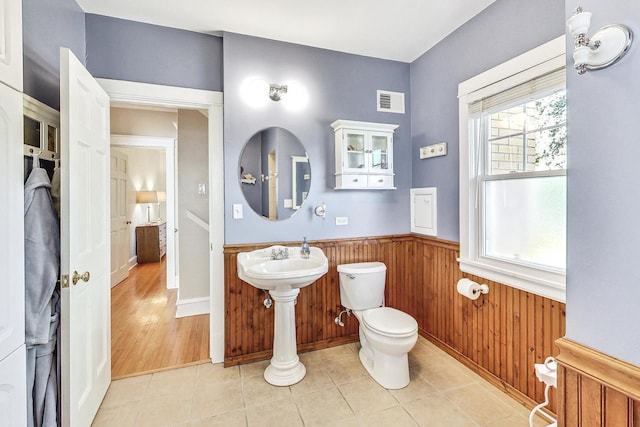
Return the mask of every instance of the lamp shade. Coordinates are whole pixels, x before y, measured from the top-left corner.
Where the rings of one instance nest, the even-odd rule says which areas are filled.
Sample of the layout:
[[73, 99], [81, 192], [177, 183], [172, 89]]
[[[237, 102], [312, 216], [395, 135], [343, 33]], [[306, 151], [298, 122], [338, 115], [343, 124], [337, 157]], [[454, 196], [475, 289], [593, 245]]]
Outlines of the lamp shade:
[[157, 193], [156, 191], [157, 197], [157, 202], [166, 202], [166, 192], [162, 191], [158, 191]]
[[158, 196], [156, 191], [139, 191], [137, 192], [136, 193], [136, 203], [154, 203], [158, 202]]

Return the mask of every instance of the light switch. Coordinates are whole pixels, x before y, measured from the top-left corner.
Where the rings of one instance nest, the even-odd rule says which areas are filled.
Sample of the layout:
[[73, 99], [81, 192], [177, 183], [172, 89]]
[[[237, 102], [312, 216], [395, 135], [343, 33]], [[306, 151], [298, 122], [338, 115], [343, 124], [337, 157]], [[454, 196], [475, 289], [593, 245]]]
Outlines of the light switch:
[[293, 208], [293, 200], [291, 199], [285, 199], [283, 200], [284, 206], [284, 208]]
[[233, 204], [233, 219], [242, 219], [243, 217], [243, 205], [241, 204]]

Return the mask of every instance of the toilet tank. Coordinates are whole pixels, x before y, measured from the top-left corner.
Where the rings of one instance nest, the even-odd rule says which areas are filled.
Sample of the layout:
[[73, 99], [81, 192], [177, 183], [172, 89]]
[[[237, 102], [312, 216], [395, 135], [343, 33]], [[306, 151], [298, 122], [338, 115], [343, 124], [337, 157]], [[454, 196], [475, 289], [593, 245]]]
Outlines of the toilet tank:
[[365, 263], [342, 264], [337, 266], [337, 270], [339, 274], [341, 304], [345, 307], [354, 310], [364, 310], [382, 306], [384, 299], [384, 295], [386, 271], [386, 265], [381, 262], [363, 262]]

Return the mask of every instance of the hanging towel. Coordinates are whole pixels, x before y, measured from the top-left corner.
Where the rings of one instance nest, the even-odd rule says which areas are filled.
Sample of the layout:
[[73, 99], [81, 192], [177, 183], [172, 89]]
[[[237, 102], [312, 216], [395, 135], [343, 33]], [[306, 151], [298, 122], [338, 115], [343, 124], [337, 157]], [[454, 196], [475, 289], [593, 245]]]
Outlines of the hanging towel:
[[28, 427], [57, 426], [57, 395], [56, 338], [58, 330], [59, 316], [58, 294], [56, 290], [56, 284], [59, 274], [60, 248], [59, 225], [50, 194], [51, 185], [46, 170], [38, 167], [34, 158], [34, 167], [25, 184], [25, 316], [25, 339], [27, 350]]
[[49, 191], [51, 185], [46, 170], [35, 166], [25, 184], [25, 216], [24, 220], [25, 236], [25, 336], [27, 345], [46, 344], [49, 340], [49, 329], [51, 313], [50, 302], [59, 275], [60, 247], [59, 227]]

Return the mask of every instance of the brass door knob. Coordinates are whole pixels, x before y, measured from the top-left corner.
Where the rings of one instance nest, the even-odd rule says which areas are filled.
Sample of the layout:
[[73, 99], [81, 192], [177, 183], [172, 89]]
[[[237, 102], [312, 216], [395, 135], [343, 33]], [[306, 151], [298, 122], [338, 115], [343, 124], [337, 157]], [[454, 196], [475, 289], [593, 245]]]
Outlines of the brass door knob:
[[90, 273], [87, 271], [83, 272], [85, 273], [80, 274], [76, 271], [74, 271], [72, 277], [72, 281], [73, 285], [76, 285], [79, 280], [83, 280], [84, 282], [88, 282], [90, 279]]

